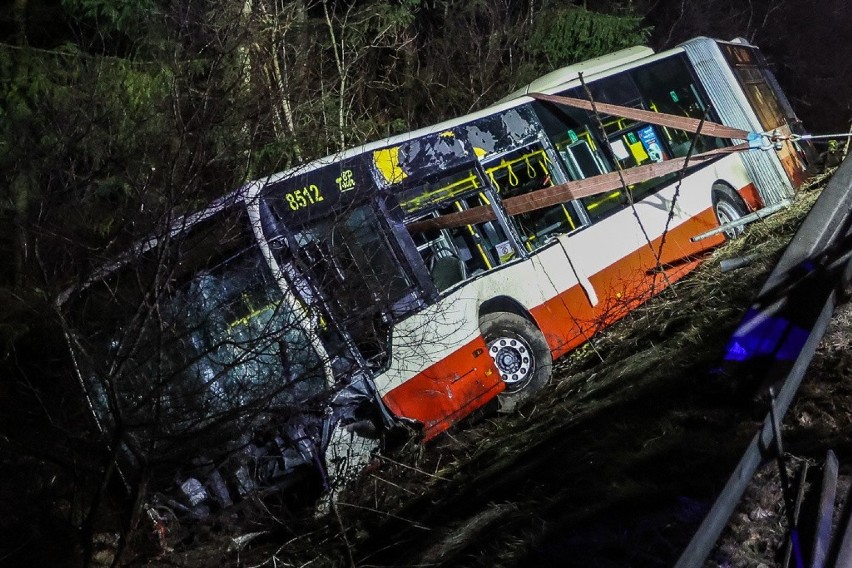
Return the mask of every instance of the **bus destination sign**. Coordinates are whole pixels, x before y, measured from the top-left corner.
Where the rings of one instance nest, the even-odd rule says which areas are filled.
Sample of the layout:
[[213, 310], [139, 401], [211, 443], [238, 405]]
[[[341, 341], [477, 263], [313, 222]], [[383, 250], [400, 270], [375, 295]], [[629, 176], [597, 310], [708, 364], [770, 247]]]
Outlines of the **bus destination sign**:
[[323, 166], [303, 174], [297, 174], [270, 184], [263, 193], [279, 217], [290, 225], [298, 225], [325, 217], [346, 206], [374, 185], [371, 177], [367, 159], [363, 156], [356, 156], [351, 159]]

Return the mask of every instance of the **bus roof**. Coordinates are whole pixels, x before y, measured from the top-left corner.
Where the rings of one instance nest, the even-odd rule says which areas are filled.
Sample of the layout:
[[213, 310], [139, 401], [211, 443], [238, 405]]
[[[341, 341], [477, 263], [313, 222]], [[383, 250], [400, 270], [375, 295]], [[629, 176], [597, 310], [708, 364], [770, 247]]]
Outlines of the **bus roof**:
[[[314, 160], [262, 178], [250, 181], [216, 200], [203, 209], [178, 217], [171, 225], [170, 230], [143, 240], [116, 261], [103, 267], [87, 280], [83, 287], [123, 265], [135, 256], [157, 246], [164, 234], [175, 235], [181, 233], [198, 223], [240, 202], [254, 200], [265, 187], [271, 184], [297, 175], [304, 174], [345, 159], [410, 141], [428, 135], [444, 132], [452, 128], [532, 102], [526, 94], [532, 92], [553, 93], [579, 84], [579, 74], [590, 81], [625, 70], [640, 63], [644, 64], [684, 51], [681, 46], [656, 54], [650, 47], [635, 46], [609, 54], [564, 67], [543, 76], [492, 105], [478, 111], [433, 125], [346, 149], [340, 152]], [[58, 304], [66, 301], [74, 286], [60, 294]], [[715, 42], [709, 38], [695, 38]]]

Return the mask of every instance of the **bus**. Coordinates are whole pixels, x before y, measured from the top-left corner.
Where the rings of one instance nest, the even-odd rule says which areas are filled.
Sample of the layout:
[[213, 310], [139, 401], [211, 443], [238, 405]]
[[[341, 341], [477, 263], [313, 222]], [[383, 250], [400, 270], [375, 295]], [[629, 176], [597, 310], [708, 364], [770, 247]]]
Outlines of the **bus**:
[[[94, 416], [105, 432], [119, 421], [138, 446], [132, 455], [214, 427], [211, 417], [232, 417], [245, 459], [230, 472], [245, 492], [305, 465], [320, 470], [325, 490], [355, 472], [378, 444], [379, 433], [402, 424], [428, 442], [487, 403], [511, 413], [550, 381], [553, 362], [692, 271], [712, 249], [740, 230], [734, 221], [789, 200], [806, 176], [813, 149], [796, 141], [803, 129], [758, 49], [744, 40], [697, 38], [660, 53], [639, 46], [555, 71], [486, 109], [436, 125], [353, 148], [250, 183], [174, 225], [167, 234], [147, 242], [64, 301], [82, 331], [68, 334], [73, 353], [89, 352], [128, 375], [117, 387], [113, 375], [81, 368], [79, 376]], [[574, 98], [733, 126], [746, 132], [771, 133], [773, 144], [756, 150], [726, 152], [731, 140], [560, 104], [546, 96]], [[681, 159], [686, 167], [574, 199], [535, 205], [542, 192]], [[228, 491], [198, 477], [187, 477], [180, 486], [189, 504], [233, 500]], [[263, 444], [245, 437], [260, 429], [267, 432]], [[689, 156], [717, 152], [711, 159], [689, 162]]]

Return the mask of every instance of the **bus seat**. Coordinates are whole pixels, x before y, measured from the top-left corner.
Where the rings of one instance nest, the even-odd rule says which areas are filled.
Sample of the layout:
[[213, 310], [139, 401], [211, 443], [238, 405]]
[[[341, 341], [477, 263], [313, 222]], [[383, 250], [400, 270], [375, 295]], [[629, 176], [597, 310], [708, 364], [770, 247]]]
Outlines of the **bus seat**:
[[464, 263], [455, 255], [447, 255], [436, 258], [432, 265], [430, 273], [435, 284], [440, 292], [459, 282], [465, 280], [466, 274]]

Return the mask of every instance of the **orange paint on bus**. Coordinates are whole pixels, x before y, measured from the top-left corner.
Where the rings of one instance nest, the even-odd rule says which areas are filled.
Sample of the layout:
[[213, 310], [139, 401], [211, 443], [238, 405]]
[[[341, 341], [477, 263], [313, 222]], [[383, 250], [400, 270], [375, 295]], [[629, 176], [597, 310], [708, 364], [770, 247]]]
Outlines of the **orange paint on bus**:
[[738, 191], [739, 195], [743, 198], [750, 211], [755, 211], [763, 207], [764, 204], [754, 183], [750, 183]]
[[505, 386], [489, 354], [483, 338], [479, 336], [474, 340], [387, 393], [383, 398], [388, 407], [395, 415], [419, 421], [424, 427], [424, 440], [428, 440], [444, 431], [457, 421], [485, 404], [504, 390]]

